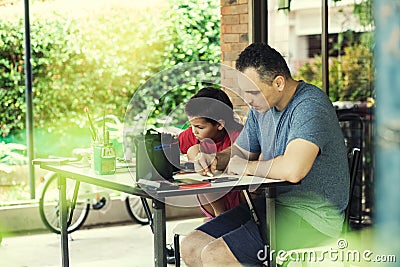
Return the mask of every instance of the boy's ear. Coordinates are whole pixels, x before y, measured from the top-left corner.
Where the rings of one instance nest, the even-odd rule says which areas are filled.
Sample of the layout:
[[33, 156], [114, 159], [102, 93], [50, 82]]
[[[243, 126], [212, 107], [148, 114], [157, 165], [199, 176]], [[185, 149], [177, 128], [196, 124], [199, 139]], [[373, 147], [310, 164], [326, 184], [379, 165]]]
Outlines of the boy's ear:
[[218, 125], [217, 129], [219, 130], [223, 130], [223, 129], [225, 125], [225, 121], [221, 119], [217, 121], [219, 125]]

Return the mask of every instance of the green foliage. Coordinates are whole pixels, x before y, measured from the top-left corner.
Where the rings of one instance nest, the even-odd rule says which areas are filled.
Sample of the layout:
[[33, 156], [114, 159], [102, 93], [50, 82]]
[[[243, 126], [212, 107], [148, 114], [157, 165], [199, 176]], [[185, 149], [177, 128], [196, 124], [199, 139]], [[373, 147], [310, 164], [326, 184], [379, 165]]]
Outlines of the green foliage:
[[[360, 44], [355, 44], [355, 45], [344, 48], [344, 55], [337, 58], [330, 58], [329, 63], [329, 96], [332, 101], [341, 101], [345, 100], [349, 101], [364, 100], [374, 95], [372, 88], [373, 84], [373, 69], [373, 55], [370, 50], [370, 49]], [[297, 79], [301, 79], [314, 84], [317, 86], [322, 87], [322, 70], [321, 57], [317, 56], [310, 62], [304, 64], [297, 72], [295, 76]]]
[[374, 24], [373, 15], [372, 17], [373, 11], [373, 0], [366, 0], [362, 1], [356, 2], [354, 4], [354, 8], [353, 12], [359, 19], [360, 25], [365, 26], [370, 26]]
[[[64, 98], [63, 88], [55, 86], [62, 76], [64, 65], [68, 66], [69, 62], [74, 62], [75, 54], [67, 38], [70, 34], [70, 29], [65, 26], [66, 22], [60, 19], [59, 21], [44, 21], [34, 23], [31, 27], [31, 42], [33, 87], [34, 119], [38, 125], [43, 125], [45, 121], [52, 123], [60, 113], [66, 113], [68, 110], [68, 98]], [[24, 128], [25, 124], [25, 114], [26, 110], [25, 101], [25, 88], [23, 23], [21, 20], [15, 23], [0, 20], [0, 34], [1, 38], [0, 47], [0, 68], [1, 74], [0, 78], [1, 84], [0, 98], [2, 108], [1, 113], [5, 115], [0, 117], [1, 128], [0, 133], [3, 137], [9, 134], [10, 131]]]
[[339, 64], [341, 64], [341, 69], [343, 73], [342, 85], [342, 89], [341, 93], [347, 98], [351, 100], [365, 100], [369, 97], [374, 95], [372, 88], [373, 88], [374, 78], [374, 72], [373, 55], [368, 47], [360, 44], [344, 48], [345, 55], [341, 57]]
[[[13, 199], [13, 200], [21, 198], [23, 194], [21, 191], [22, 188], [26, 189], [26, 184], [23, 180], [27, 179], [23, 172], [22, 174], [20, 170], [27, 166], [28, 162], [28, 158], [26, 155], [26, 146], [21, 144], [9, 143], [0, 142], [0, 202], [3, 202], [7, 200]], [[25, 191], [29, 193], [29, 190]]]
[[184, 62], [201, 61], [213, 62], [216, 63], [220, 61], [220, 51], [219, 40], [220, 36], [219, 5], [219, 1], [211, 0], [196, 1], [184, 0], [172, 1], [173, 5], [167, 17], [171, 17], [172, 25], [169, 34], [174, 37], [173, 45], [169, 46], [167, 50], [169, 55], [166, 60], [165, 65], [167, 67], [173, 66], [178, 63]]
[[2, 171], [7, 173], [8, 171], [7, 167], [11, 165], [22, 165], [27, 164], [26, 150], [27, 150], [26, 146], [24, 145], [12, 143], [7, 143], [1, 142], [0, 145], [0, 172]]
[[[374, 42], [372, 29], [374, 23], [372, 15], [373, 0], [365, 0], [354, 3], [353, 14], [358, 18], [360, 25], [364, 27], [364, 32], [357, 41], [353, 31], [342, 32], [338, 34], [338, 43], [333, 45], [333, 49], [337, 50], [338, 54], [342, 54], [340, 50], [343, 46], [349, 44], [344, 48], [343, 55], [336, 58], [332, 57], [329, 58], [329, 96], [332, 101], [352, 100], [365, 100], [369, 97], [374, 97], [374, 90], [373, 86], [374, 76], [374, 66], [372, 50]], [[298, 79], [302, 79], [318, 86], [322, 88], [322, 61], [320, 56], [317, 56], [309, 62], [305, 63], [297, 72], [295, 76]], [[339, 3], [340, 0], [334, 1]]]
[[[41, 19], [32, 21], [31, 30], [34, 115], [35, 127], [62, 135], [69, 128], [87, 128], [87, 120], [83, 109], [87, 106], [93, 117], [100, 117], [105, 110], [107, 114], [114, 114], [122, 120], [129, 102], [135, 91], [156, 73], [180, 63], [198, 61], [218, 62], [220, 53], [219, 44], [219, 1], [215, 0], [192, 1], [186, 0], [173, 1], [169, 10], [157, 10], [164, 16], [156, 15], [150, 10], [139, 11], [116, 6], [107, 10], [99, 10], [82, 18], [65, 18], [59, 15], [52, 19]], [[0, 119], [0, 136], [5, 137], [25, 127], [25, 89], [23, 35], [23, 22], [0, 20], [0, 103], [2, 115]], [[165, 101], [161, 100], [152, 116], [172, 110], [187, 99], [200, 85], [195, 80], [188, 85], [177, 86]], [[154, 100], [151, 94], [144, 94], [143, 105], [153, 104]], [[179, 81], [179, 77], [168, 77], [159, 83], [180, 84], [171, 80]]]
[[[1, 103], [0, 107], [2, 116], [0, 117], [1, 131], [1, 135], [7, 135], [13, 127], [23, 127], [24, 125], [21, 114], [24, 107], [24, 101], [23, 97], [24, 89], [23, 62], [22, 54], [23, 56], [23, 32], [19, 29], [17, 30], [7, 23], [2, 23], [0, 20], [0, 72], [1, 86], [0, 95]], [[13, 125], [5, 124], [9, 121], [14, 121]]]
[[[220, 2], [215, 0], [189, 1], [191, 0], [177, 0], [172, 2], [172, 6], [167, 16], [172, 23], [172, 27], [169, 28], [168, 35], [173, 37], [171, 45], [167, 46], [165, 53], [167, 56], [163, 64], [166, 69], [183, 63], [203, 61], [215, 65], [220, 62], [220, 31], [219, 8]], [[166, 96], [160, 99], [154, 110], [154, 117], [168, 114], [178, 107], [180, 104], [184, 103], [201, 87], [209, 85], [197, 79], [198, 70], [191, 70], [184, 66], [179, 70], [188, 70], [186, 71], [178, 71], [177, 75], [172, 75], [168, 70], [169, 77], [162, 77], [164, 82], [168, 81], [167, 85], [171, 88]], [[175, 124], [183, 122], [186, 118], [185, 114], [182, 111], [179, 118], [176, 113], [173, 119]], [[204, 77], [210, 78], [215, 77], [215, 73], [210, 73], [206, 67], [203, 72]]]

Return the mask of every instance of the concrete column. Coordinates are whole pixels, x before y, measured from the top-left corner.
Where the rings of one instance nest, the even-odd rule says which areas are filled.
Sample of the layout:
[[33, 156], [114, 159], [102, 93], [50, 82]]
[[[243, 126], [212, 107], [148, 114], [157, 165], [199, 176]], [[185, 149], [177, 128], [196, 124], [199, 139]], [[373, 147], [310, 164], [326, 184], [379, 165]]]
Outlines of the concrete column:
[[[400, 2], [397, 0], [381, 0], [377, 1], [373, 1], [375, 5], [374, 14], [376, 26], [376, 43], [375, 56], [377, 69], [376, 72], [376, 81], [375, 88], [377, 96], [376, 121], [377, 130], [376, 133], [376, 162], [377, 162], [375, 179], [376, 197], [376, 205], [375, 209], [376, 219], [376, 244], [374, 254], [397, 255], [397, 265], [400, 259], [400, 244], [399, 240], [400, 232], [400, 121], [400, 8]], [[386, 265], [383, 264], [378, 266], [394, 266], [393, 262]]]

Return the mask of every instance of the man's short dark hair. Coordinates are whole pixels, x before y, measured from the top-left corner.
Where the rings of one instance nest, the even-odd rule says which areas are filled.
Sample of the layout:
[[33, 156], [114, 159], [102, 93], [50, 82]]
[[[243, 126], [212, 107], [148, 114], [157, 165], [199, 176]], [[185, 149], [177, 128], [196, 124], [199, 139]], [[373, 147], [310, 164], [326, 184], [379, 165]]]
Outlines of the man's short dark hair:
[[265, 82], [271, 83], [275, 77], [280, 76], [278, 75], [285, 77], [286, 79], [291, 78], [291, 74], [286, 62], [280, 53], [268, 45], [264, 43], [253, 43], [240, 53], [238, 60], [236, 62], [236, 69], [242, 72], [248, 68], [252, 68], [256, 70], [259, 75], [261, 80]]

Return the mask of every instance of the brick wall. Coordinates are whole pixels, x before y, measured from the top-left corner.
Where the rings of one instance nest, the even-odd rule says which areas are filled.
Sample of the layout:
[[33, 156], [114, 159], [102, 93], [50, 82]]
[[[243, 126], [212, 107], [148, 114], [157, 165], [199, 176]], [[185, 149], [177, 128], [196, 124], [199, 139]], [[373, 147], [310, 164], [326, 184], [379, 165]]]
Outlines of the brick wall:
[[234, 63], [237, 58], [238, 54], [249, 44], [248, 23], [248, 0], [221, 0], [221, 57], [223, 64], [234, 67]]
[[[235, 62], [239, 54], [244, 48], [248, 46], [249, 42], [249, 4], [248, 0], [221, 0], [221, 36], [220, 40], [221, 48], [221, 64], [234, 68], [235, 66]], [[223, 85], [234, 90], [237, 90], [237, 83], [229, 67], [223, 69], [222, 76]], [[225, 90], [230, 96], [235, 108], [247, 111], [247, 106], [241, 98], [230, 90]]]

